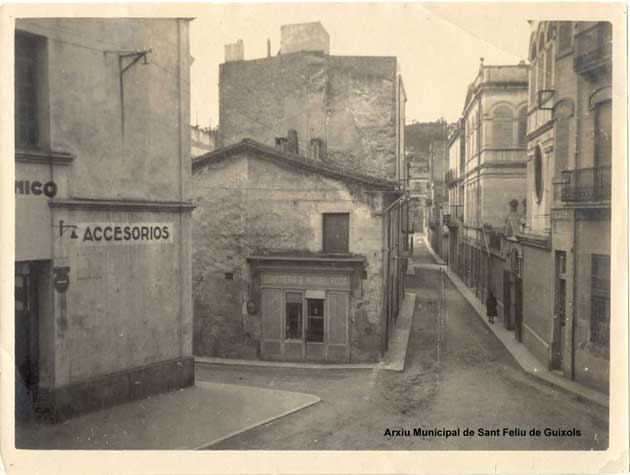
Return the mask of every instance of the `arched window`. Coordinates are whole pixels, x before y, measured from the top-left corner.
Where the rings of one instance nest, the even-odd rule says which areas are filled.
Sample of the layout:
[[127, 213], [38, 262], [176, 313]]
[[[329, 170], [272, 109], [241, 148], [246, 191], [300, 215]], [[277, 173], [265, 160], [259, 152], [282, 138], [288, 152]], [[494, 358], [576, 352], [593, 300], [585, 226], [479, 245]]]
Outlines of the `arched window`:
[[567, 168], [568, 164], [570, 140], [570, 119], [573, 113], [572, 104], [566, 100], [561, 100], [556, 106], [553, 113], [554, 121], [554, 138], [555, 170], [556, 176], [560, 176], [561, 172]]
[[536, 197], [538, 203], [542, 202], [543, 192], [543, 172], [542, 153], [539, 145], [535, 148], [534, 159], [534, 181]]
[[558, 46], [557, 53], [562, 54], [571, 47], [572, 39], [572, 34], [573, 26], [572, 22], [568, 21], [563, 21], [558, 23]]
[[550, 22], [547, 29], [547, 42], [551, 41], [554, 35], [556, 27], [555, 24], [555, 22]]
[[536, 57], [537, 52], [536, 49], [536, 43], [534, 33], [533, 33], [531, 38], [530, 41], [530, 61], [534, 61]]
[[545, 89], [553, 89], [553, 44], [550, 44], [548, 47], [545, 58]]
[[518, 115], [518, 145], [523, 148], [526, 144], [527, 126], [527, 108], [524, 106], [519, 110]]
[[511, 108], [506, 105], [501, 105], [496, 107], [493, 114], [493, 139], [495, 147], [511, 147], [513, 144], [513, 114]]

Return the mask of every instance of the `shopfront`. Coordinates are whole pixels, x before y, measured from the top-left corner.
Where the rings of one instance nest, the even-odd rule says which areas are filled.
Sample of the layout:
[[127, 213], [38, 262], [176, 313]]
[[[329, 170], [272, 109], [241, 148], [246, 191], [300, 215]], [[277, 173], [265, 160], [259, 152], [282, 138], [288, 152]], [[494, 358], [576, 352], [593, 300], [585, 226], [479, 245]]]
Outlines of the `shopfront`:
[[294, 269], [280, 270], [263, 270], [260, 276], [262, 309], [262, 338], [261, 353], [262, 359], [271, 360], [328, 362], [348, 362], [350, 357], [348, 322], [351, 278], [349, 271], [314, 271], [307, 273]]

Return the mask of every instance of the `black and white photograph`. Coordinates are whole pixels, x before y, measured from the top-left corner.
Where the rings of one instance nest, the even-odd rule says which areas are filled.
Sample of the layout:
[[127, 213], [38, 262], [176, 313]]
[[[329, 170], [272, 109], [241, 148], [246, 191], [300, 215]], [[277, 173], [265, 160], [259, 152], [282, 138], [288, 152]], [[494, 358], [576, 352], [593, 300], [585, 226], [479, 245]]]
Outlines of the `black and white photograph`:
[[[430, 3], [278, 3], [169, 5], [168, 12], [119, 3], [90, 15], [87, 5], [77, 5], [76, 15], [50, 7], [3, 13], [2, 28], [7, 79], [2, 81], [4, 163], [2, 221], [12, 241], [3, 241], [3, 378], [3, 427], [15, 435], [2, 446], [22, 455], [112, 451], [195, 451], [206, 457], [257, 451], [347, 451], [359, 458], [368, 451], [461, 451], [607, 454], [611, 464], [591, 470], [627, 471], [627, 41], [625, 4], [561, 4], [550, 14], [533, 5]], [[581, 470], [576, 458], [567, 457], [566, 474]], [[184, 473], [203, 473], [202, 464]]]

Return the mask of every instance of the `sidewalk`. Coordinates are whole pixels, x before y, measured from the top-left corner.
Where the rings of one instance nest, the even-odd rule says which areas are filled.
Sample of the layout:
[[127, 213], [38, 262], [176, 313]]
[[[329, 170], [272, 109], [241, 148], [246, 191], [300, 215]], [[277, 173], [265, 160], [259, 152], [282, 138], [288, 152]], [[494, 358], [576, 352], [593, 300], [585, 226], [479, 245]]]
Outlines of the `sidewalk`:
[[73, 418], [63, 423], [52, 425], [34, 423], [16, 429], [16, 448], [67, 450], [191, 450], [208, 447], [228, 438], [310, 406], [321, 400], [315, 395], [237, 385], [197, 382], [195, 386], [124, 404]]
[[484, 323], [502, 343], [524, 371], [555, 386], [563, 389], [604, 407], [609, 407], [609, 399], [608, 395], [601, 393], [574, 381], [570, 380], [551, 371], [533, 356], [523, 344], [516, 341], [513, 333], [499, 324], [490, 324], [487, 320], [485, 306], [455, 273], [450, 270], [442, 259], [434, 252], [425, 236], [423, 240], [426, 247], [438, 264], [442, 265], [444, 271], [454, 285], [474, 309]]
[[213, 357], [207, 357], [195, 356], [195, 365], [209, 365], [216, 364], [267, 367], [313, 369], [322, 370], [350, 370], [379, 369], [402, 372], [404, 368], [415, 304], [416, 295], [412, 293], [406, 293], [398, 316], [396, 325], [389, 336], [388, 350], [383, 356], [380, 362], [375, 363], [323, 364], [295, 362], [277, 362], [257, 360], [232, 359]]

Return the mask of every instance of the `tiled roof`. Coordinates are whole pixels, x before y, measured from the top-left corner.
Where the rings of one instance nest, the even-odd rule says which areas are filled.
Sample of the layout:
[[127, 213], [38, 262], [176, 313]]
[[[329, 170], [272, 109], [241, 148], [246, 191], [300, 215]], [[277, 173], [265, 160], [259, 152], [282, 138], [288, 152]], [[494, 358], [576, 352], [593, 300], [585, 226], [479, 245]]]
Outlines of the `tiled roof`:
[[398, 185], [395, 181], [358, 173], [330, 162], [324, 162], [317, 159], [308, 159], [302, 156], [288, 153], [247, 138], [235, 144], [220, 148], [196, 158], [192, 162], [193, 173], [211, 161], [235, 155], [244, 151], [254, 152], [262, 158], [268, 159], [303, 170], [344, 181], [351, 180], [375, 188], [392, 191], [398, 191]]

